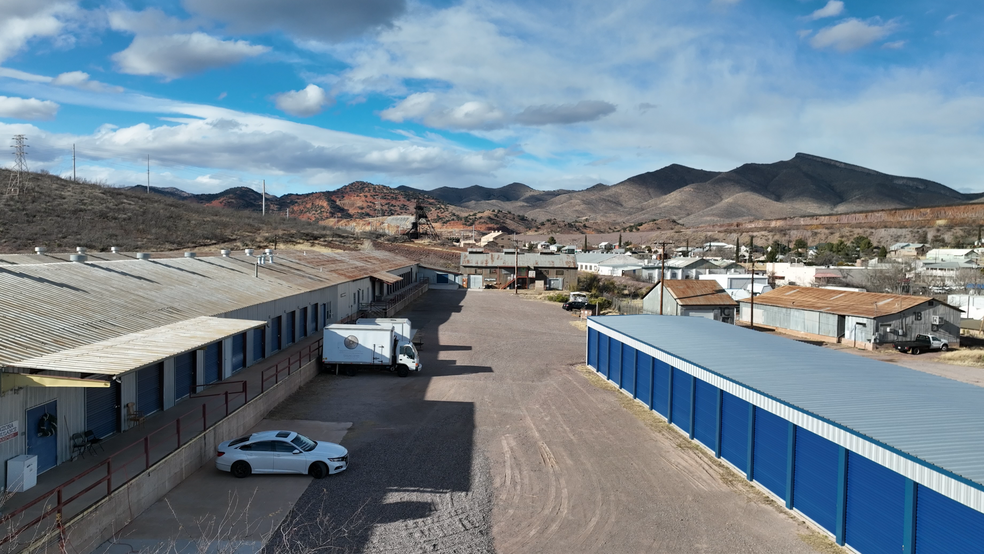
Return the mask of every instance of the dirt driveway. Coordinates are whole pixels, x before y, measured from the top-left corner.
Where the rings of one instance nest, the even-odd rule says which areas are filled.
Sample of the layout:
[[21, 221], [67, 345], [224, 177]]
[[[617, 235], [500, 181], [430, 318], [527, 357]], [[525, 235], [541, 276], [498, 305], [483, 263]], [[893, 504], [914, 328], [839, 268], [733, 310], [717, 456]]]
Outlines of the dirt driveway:
[[585, 337], [559, 305], [525, 300], [501, 291], [432, 291], [404, 314], [425, 332], [424, 373], [401, 379], [390, 373], [364, 373], [352, 378], [323, 374], [270, 414], [271, 418], [353, 422], [342, 443], [350, 449], [351, 465], [346, 473], [310, 484], [266, 551], [289, 552], [316, 545], [334, 552], [537, 552], [541, 553], [612, 552], [805, 553], [833, 546], [753, 487], [628, 398], [578, 366], [584, 363]]

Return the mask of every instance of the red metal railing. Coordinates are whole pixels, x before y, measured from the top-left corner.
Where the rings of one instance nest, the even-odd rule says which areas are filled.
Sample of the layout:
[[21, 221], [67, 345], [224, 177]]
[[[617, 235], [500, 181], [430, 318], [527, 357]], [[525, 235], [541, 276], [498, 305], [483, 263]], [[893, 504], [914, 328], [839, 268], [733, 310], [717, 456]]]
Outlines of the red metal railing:
[[[249, 401], [247, 380], [219, 382], [209, 387], [207, 393], [193, 393], [192, 398], [205, 399], [202, 404], [180, 415], [173, 423], [154, 431], [137, 441], [114, 453], [110, 457], [32, 501], [0, 517], [0, 553], [15, 545], [4, 546], [16, 539], [23, 537], [27, 531], [45, 521], [50, 522], [46, 528], [37, 528], [25, 544], [42, 537], [60, 521], [65, 521], [83, 511], [125, 484], [244, 405]], [[261, 372], [261, 393], [266, 391], [268, 380], [273, 379], [275, 384], [288, 377], [320, 354], [322, 339], [318, 340], [297, 353]]]

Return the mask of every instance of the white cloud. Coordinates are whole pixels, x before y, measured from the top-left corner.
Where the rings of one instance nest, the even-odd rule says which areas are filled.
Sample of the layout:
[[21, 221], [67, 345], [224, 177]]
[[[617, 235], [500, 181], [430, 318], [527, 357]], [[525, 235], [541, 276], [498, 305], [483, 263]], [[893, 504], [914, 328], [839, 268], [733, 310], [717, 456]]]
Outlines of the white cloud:
[[121, 72], [138, 75], [159, 75], [169, 79], [237, 63], [246, 58], [260, 55], [270, 50], [269, 47], [251, 44], [246, 41], [221, 40], [200, 32], [163, 36], [136, 36], [131, 44], [127, 49], [112, 56], [113, 60], [117, 63]]
[[39, 100], [35, 98], [27, 99], [23, 98], [0, 96], [0, 117], [27, 120], [49, 120], [54, 118], [59, 108], [57, 103], [45, 100]]
[[569, 124], [593, 121], [614, 113], [617, 108], [612, 104], [604, 101], [591, 100], [587, 101], [580, 101], [575, 104], [531, 106], [525, 109], [515, 118], [519, 124], [537, 126], [559, 124]]
[[893, 20], [880, 25], [876, 19], [867, 22], [854, 18], [849, 18], [833, 26], [827, 27], [817, 32], [810, 42], [813, 47], [817, 49], [832, 48], [841, 52], [846, 52], [856, 50], [883, 38], [893, 32], [897, 26]]
[[34, 0], [26, 2], [8, 1], [0, 3], [0, 62], [4, 61], [20, 50], [27, 42], [36, 37], [57, 37], [64, 26], [60, 18], [76, 10], [72, 3], [60, 1], [42, 0]]
[[385, 120], [400, 122], [407, 120], [416, 120], [435, 128], [471, 130], [497, 128], [502, 125], [506, 118], [505, 114], [489, 103], [477, 101], [466, 101], [455, 106], [448, 107], [441, 102], [434, 92], [412, 94], [393, 107], [381, 112], [380, 116]]
[[195, 21], [181, 20], [167, 15], [158, 8], [149, 8], [141, 11], [123, 10], [113, 10], [106, 12], [107, 21], [111, 29], [138, 35], [163, 35], [180, 33], [194, 30], [197, 26]]
[[899, 49], [903, 48], [907, 41], [901, 40], [890, 42], [883, 44], [883, 48], [892, 49]]
[[71, 86], [77, 88], [98, 92], [123, 92], [123, 87], [112, 86], [96, 81], [90, 79], [87, 73], [79, 71], [74, 71], [61, 74], [52, 79], [51, 84], [59, 86]]
[[815, 10], [807, 19], [816, 20], [829, 17], [834, 17], [841, 14], [844, 9], [844, 2], [839, 0], [829, 0], [826, 5], [822, 8]]
[[274, 97], [277, 108], [289, 114], [300, 117], [307, 117], [315, 115], [321, 112], [324, 107], [331, 104], [332, 100], [322, 88], [313, 84], [309, 84], [306, 88], [296, 91], [289, 91], [278, 94]]

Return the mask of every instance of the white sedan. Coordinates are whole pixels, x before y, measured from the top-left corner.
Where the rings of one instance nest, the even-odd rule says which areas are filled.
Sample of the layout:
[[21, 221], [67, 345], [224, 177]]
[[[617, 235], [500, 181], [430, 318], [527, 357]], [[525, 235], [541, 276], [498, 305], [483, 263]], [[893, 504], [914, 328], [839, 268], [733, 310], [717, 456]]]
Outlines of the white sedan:
[[253, 473], [262, 474], [283, 473], [308, 474], [317, 479], [344, 471], [348, 463], [348, 450], [340, 445], [324, 441], [315, 441], [293, 431], [262, 431], [245, 437], [223, 442], [217, 447], [216, 468], [231, 473], [236, 477], [243, 478]]

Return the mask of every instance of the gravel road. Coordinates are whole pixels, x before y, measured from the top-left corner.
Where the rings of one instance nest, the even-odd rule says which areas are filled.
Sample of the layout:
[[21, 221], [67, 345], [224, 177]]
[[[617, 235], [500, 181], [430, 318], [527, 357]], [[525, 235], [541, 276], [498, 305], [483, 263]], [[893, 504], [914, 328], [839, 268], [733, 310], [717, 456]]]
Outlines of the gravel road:
[[268, 417], [353, 423], [343, 442], [352, 453], [349, 471], [311, 484], [266, 549], [270, 552], [371, 552], [514, 553], [630, 552], [799, 553], [840, 551], [803, 522], [791, 516], [746, 481], [592, 373], [577, 368], [584, 362], [584, 332], [571, 324], [576, 320], [557, 305], [528, 300], [501, 291], [432, 291], [404, 313], [428, 338], [421, 353], [425, 372], [402, 379], [386, 372], [369, 372], [350, 377], [321, 374]]

